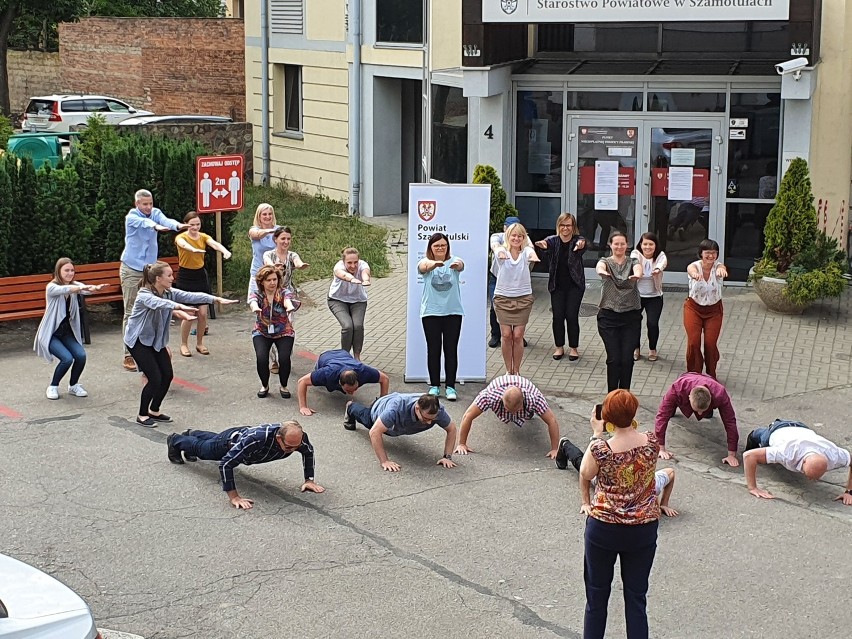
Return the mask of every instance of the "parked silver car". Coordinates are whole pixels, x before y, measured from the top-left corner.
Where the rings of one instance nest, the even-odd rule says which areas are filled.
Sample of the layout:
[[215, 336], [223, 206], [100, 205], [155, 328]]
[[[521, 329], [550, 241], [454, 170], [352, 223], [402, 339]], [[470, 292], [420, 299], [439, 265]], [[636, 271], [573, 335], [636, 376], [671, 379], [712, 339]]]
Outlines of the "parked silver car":
[[150, 111], [140, 110], [119, 99], [107, 96], [93, 95], [51, 95], [31, 98], [23, 116], [22, 130], [30, 132], [67, 132], [81, 125], [86, 125], [88, 118], [95, 114], [103, 116], [108, 124], [116, 124], [135, 115], [153, 115]]

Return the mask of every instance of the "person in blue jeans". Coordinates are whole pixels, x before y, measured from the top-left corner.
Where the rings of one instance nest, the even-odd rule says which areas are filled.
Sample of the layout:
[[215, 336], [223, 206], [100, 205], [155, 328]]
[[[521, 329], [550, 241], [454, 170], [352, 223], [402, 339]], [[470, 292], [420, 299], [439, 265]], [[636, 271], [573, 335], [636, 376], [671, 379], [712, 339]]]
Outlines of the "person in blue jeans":
[[173, 433], [167, 437], [167, 457], [173, 464], [183, 464], [185, 460], [193, 463], [199, 459], [218, 461], [223, 490], [227, 493], [230, 502], [236, 509], [249, 509], [253, 507], [253, 500], [241, 497], [235, 488], [234, 469], [239, 465], [250, 465], [264, 463], [286, 458], [295, 452], [300, 452], [303, 462], [304, 482], [301, 486], [301, 492], [322, 493], [326, 489], [314, 482], [314, 449], [298, 421], [292, 420], [281, 423], [229, 428], [219, 433], [188, 429], [179, 434]]
[[71, 369], [68, 394], [78, 397], [86, 397], [89, 393], [78, 383], [88, 358], [83, 345], [78, 294], [88, 294], [102, 289], [106, 285], [88, 285], [74, 280], [75, 268], [71, 258], [62, 257], [56, 263], [52, 280], [46, 286], [46, 308], [34, 341], [34, 351], [51, 364], [55, 356], [59, 360], [50, 383], [46, 390], [46, 398], [53, 400], [59, 399], [59, 383]]

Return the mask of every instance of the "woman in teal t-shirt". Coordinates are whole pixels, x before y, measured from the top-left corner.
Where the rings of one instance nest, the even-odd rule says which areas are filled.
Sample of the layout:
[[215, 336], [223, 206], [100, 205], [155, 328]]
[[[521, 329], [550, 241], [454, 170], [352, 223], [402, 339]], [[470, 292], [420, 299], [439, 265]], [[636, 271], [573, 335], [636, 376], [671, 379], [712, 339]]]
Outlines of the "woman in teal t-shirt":
[[455, 387], [458, 364], [458, 345], [464, 312], [462, 304], [459, 277], [465, 266], [460, 258], [451, 256], [449, 238], [444, 233], [434, 233], [427, 242], [426, 257], [419, 262], [418, 271], [423, 277], [424, 283], [421, 304], [421, 318], [427, 345], [427, 364], [430, 380], [429, 395], [440, 395], [441, 355], [443, 349], [445, 372], [446, 397], [450, 402], [458, 399]]

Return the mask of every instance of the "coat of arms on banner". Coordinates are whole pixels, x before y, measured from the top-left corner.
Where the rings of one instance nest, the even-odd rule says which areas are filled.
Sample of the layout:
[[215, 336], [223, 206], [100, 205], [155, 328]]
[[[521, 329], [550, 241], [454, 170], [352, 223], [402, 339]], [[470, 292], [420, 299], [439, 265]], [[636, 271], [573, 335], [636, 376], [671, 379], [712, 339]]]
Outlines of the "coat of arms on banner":
[[518, 4], [518, 0], [501, 0], [501, 8], [505, 14], [509, 15], [515, 12]]
[[428, 222], [434, 218], [436, 211], [436, 201], [418, 201], [418, 212], [419, 216], [423, 221]]

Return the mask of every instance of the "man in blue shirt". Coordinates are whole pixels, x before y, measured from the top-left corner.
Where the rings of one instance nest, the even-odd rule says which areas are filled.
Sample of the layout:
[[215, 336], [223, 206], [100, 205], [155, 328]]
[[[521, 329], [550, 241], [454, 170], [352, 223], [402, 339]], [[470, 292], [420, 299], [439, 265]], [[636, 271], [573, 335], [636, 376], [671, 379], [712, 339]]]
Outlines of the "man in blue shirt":
[[234, 468], [240, 464], [249, 465], [269, 462], [289, 457], [293, 452], [299, 452], [303, 458], [304, 481], [300, 490], [321, 493], [326, 489], [314, 482], [314, 459], [313, 448], [299, 423], [293, 420], [278, 424], [265, 424], [260, 426], [231, 428], [219, 433], [188, 429], [181, 434], [172, 433], [167, 439], [169, 461], [178, 464], [199, 459], [218, 461], [223, 489], [227, 494], [230, 502], [236, 509], [251, 509], [254, 500], [242, 498], [235, 488]]
[[[135, 302], [139, 282], [145, 265], [156, 262], [158, 258], [157, 232], [184, 231], [188, 226], [165, 216], [160, 209], [154, 208], [152, 194], [149, 190], [140, 189], [135, 194], [135, 207], [129, 211], [125, 219], [125, 247], [121, 256], [120, 277], [124, 307], [122, 335], [126, 329], [127, 322]], [[135, 362], [125, 346], [123, 367], [132, 372], [137, 369]]]
[[314, 371], [300, 378], [297, 387], [297, 394], [301, 415], [311, 416], [315, 411], [307, 406], [307, 393], [310, 386], [324, 386], [328, 392], [338, 391], [352, 396], [361, 385], [369, 383], [380, 383], [380, 396], [388, 395], [389, 388], [389, 379], [386, 374], [361, 362], [353, 357], [349, 352], [341, 349], [337, 349], [324, 352], [319, 356]]
[[391, 393], [376, 400], [370, 408], [353, 401], [347, 403], [345, 411], [344, 428], [351, 430], [356, 430], [356, 421], [369, 429], [371, 444], [383, 470], [390, 472], [398, 472], [401, 468], [399, 464], [388, 459], [383, 443], [383, 435], [391, 437], [416, 434], [429, 429], [436, 424], [446, 431], [443, 457], [436, 463], [449, 469], [457, 466], [452, 460], [452, 453], [456, 439], [456, 425], [441, 406], [436, 396], [428, 395]]

